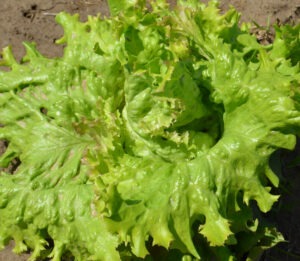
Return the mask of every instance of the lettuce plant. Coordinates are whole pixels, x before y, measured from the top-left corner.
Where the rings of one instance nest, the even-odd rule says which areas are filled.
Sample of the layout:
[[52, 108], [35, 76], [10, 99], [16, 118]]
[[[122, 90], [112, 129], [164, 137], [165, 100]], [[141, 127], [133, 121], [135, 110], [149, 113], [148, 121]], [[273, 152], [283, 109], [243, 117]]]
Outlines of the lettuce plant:
[[111, 17], [89, 17], [87, 22], [80, 22], [77, 15], [62, 13], [57, 16], [57, 22], [63, 26], [65, 34], [57, 43], [66, 45], [63, 56], [51, 59], [40, 54], [32, 43], [24, 43], [27, 52], [20, 63], [16, 61], [9, 47], [4, 48], [2, 64], [10, 69], [0, 72], [0, 138], [8, 143], [7, 149], [0, 159], [1, 166], [6, 167], [16, 158], [21, 162], [13, 174], [0, 172], [0, 244], [2, 248], [12, 239], [16, 242], [15, 253], [32, 250], [31, 260], [47, 256], [59, 261], [68, 252], [78, 260], [179, 260], [254, 260], [264, 250], [282, 240], [280, 233], [262, 218], [262, 213], [267, 213], [278, 198], [271, 190], [279, 185], [279, 179], [269, 166], [270, 157], [278, 148], [293, 149], [300, 126], [299, 97], [298, 90], [300, 77], [298, 61], [299, 26], [278, 28], [274, 43], [266, 46], [260, 45], [250, 33], [247, 25], [239, 26], [239, 15], [233, 8], [221, 16], [215, 2], [210, 2], [207, 6], [195, 0], [179, 1], [172, 10], [164, 0], [155, 0], [148, 7], [143, 0], [109, 0]]

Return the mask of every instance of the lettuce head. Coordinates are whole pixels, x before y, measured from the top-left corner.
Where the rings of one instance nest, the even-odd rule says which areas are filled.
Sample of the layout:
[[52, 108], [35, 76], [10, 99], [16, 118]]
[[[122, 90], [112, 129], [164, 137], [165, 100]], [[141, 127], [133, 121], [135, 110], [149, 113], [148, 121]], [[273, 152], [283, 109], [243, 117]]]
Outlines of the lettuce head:
[[249, 25], [239, 25], [239, 15], [233, 8], [221, 16], [215, 1], [205, 5], [195, 0], [179, 1], [173, 9], [163, 0], [152, 1], [150, 6], [143, 0], [109, 0], [111, 17], [89, 17], [86, 22], [80, 22], [78, 15], [60, 14], [55, 19], [66, 31], [57, 44], [65, 44], [63, 57], [48, 58], [39, 53], [33, 43], [24, 43], [26, 54], [20, 62], [16, 61], [9, 46], [3, 50], [1, 64], [9, 69], [0, 72], [0, 138], [9, 145], [0, 159], [1, 167], [6, 167], [17, 159], [20, 163], [13, 174], [1, 170], [0, 179], [0, 248], [4, 247], [12, 238], [15, 242], [15, 253], [32, 250], [31, 260], [49, 257], [60, 261], [65, 255], [72, 255], [77, 260], [211, 260], [254, 260], [260, 252], [282, 240], [280, 233], [263, 219], [262, 213], [267, 213], [278, 198], [271, 190], [279, 185], [279, 179], [269, 166], [270, 156], [279, 148], [293, 149], [300, 126], [299, 95], [299, 26], [277, 28], [275, 43], [266, 46], [259, 44], [249, 32]]

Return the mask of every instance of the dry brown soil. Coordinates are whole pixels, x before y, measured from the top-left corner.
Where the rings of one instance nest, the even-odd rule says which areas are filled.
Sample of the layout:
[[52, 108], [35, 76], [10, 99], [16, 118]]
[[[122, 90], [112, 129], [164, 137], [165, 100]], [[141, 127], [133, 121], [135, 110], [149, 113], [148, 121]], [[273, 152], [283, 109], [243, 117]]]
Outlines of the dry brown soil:
[[[79, 13], [82, 20], [86, 19], [87, 15], [94, 15], [100, 12], [104, 15], [109, 15], [108, 8], [105, 0], [10, 0], [0, 0], [0, 49], [6, 46], [11, 45], [18, 60], [24, 55], [23, 41], [35, 41], [42, 54], [51, 57], [62, 55], [62, 46], [58, 46], [54, 44], [55, 40], [61, 37], [63, 32], [59, 25], [55, 24], [55, 15], [61, 11], [65, 11], [71, 13]], [[299, 166], [293, 169], [286, 168], [283, 173], [286, 178], [287, 187], [290, 192], [284, 195], [278, 208], [278, 213], [271, 217], [276, 223], [288, 241], [280, 246], [269, 251], [260, 260], [291, 261], [300, 260], [300, 175]], [[259, 24], [265, 26], [275, 23], [292, 23], [299, 22], [300, 14], [300, 0], [220, 0], [220, 6], [222, 10], [226, 10], [231, 5], [241, 12], [243, 21], [254, 21]], [[25, 254], [18, 256], [11, 252], [13, 243], [0, 253], [0, 261], [16, 261], [27, 260], [29, 255]], [[284, 152], [281, 158], [285, 158], [286, 166], [296, 154], [295, 152], [291, 153]], [[258, 30], [259, 37], [268, 38], [265, 34]], [[175, 0], [169, 1], [174, 4]]]

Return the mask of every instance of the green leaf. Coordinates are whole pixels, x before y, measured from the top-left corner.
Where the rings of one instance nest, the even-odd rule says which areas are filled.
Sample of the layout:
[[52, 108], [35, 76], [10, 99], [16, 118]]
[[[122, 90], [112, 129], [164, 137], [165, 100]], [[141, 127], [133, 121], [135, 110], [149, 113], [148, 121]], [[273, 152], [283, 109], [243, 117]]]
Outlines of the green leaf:
[[[170, 9], [165, 0], [151, 2], [152, 9], [148, 10], [144, 0], [117, 1], [109, 0], [109, 4], [112, 16], [108, 18], [90, 17], [82, 23], [77, 15], [59, 14], [55, 20], [64, 27], [65, 33], [58, 43], [66, 45], [63, 56], [52, 59], [40, 55], [34, 44], [25, 43], [26, 53], [20, 64], [15, 60], [9, 47], [4, 50], [1, 64], [9, 67], [10, 71], [0, 72], [0, 138], [8, 143], [8, 148], [0, 158], [0, 166], [8, 166], [18, 159], [20, 163], [12, 175], [2, 171], [0, 175], [0, 247], [4, 246], [12, 237], [16, 243], [15, 252], [32, 250], [32, 260], [48, 256], [58, 261], [66, 253], [70, 253], [78, 260], [102, 260], [149, 259], [155, 258], [155, 249], [162, 249], [161, 259], [172, 260], [235, 260], [255, 258], [257, 254], [282, 240], [281, 234], [262, 220], [260, 213], [270, 211], [279, 196], [271, 194], [273, 186], [278, 186], [280, 179], [269, 167], [270, 156], [279, 148], [293, 149], [300, 129], [300, 101], [298, 87], [300, 80], [298, 50], [299, 26], [276, 28], [275, 43], [262, 47], [249, 32], [248, 26], [239, 27], [239, 15], [233, 8], [221, 16], [216, 0], [206, 5], [193, 0], [179, 1], [174, 9]], [[54, 241], [53, 249], [49, 249], [47, 241]]]

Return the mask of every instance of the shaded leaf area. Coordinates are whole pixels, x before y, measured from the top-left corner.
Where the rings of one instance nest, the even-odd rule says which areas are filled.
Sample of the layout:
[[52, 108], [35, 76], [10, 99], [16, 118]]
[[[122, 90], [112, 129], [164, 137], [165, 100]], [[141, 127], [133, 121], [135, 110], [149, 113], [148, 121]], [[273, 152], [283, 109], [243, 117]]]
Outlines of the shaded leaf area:
[[[238, 26], [239, 16], [233, 8], [222, 16], [213, 1], [207, 6], [196, 1], [179, 1], [178, 6], [170, 10], [166, 1], [154, 1], [150, 12], [146, 7], [145, 1], [119, 1], [109, 0], [112, 14], [111, 18], [89, 17], [87, 23], [80, 22], [77, 15], [72, 16], [61, 12], [56, 21], [63, 26], [65, 33], [58, 43], [67, 45], [61, 58], [49, 59], [41, 55], [31, 43], [24, 43], [27, 53], [20, 63], [16, 62], [9, 47], [4, 50], [2, 64], [11, 69], [0, 74], [0, 138], [8, 142], [8, 147], [0, 159], [1, 166], [7, 168], [16, 157], [21, 161], [13, 176], [2, 170], [0, 179], [0, 243], [2, 248], [11, 238], [16, 241], [15, 252], [22, 252], [32, 248], [32, 261], [41, 256], [60, 260], [64, 253], [69, 253], [79, 260], [157, 260], [161, 258], [165, 260], [243, 260], [255, 260], [262, 251], [283, 240], [281, 234], [260, 215], [269, 211], [279, 197], [271, 191], [280, 184], [280, 179], [269, 166], [269, 158], [278, 148], [294, 149], [300, 125], [299, 98], [299, 65], [296, 57], [300, 26], [278, 28], [274, 44], [262, 45], [249, 33], [248, 25]], [[53, 241], [53, 247], [47, 248], [48, 241]]]

